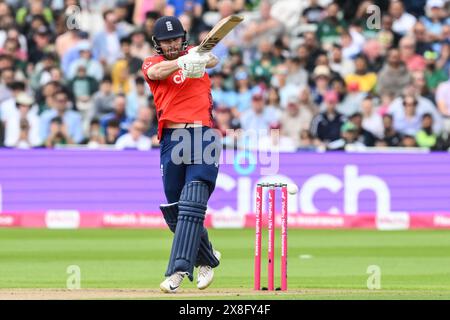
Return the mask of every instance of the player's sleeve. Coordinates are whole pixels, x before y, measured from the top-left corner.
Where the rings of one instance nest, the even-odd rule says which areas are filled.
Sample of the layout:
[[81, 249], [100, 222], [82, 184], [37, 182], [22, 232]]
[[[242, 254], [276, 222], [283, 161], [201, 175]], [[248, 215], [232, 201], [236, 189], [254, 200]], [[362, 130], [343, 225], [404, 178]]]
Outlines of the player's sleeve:
[[145, 79], [147, 80], [147, 82], [151, 81], [148, 76], [148, 70], [154, 65], [164, 60], [163, 59], [163, 58], [159, 56], [152, 56], [147, 58], [146, 58], [143, 63], [141, 69]]

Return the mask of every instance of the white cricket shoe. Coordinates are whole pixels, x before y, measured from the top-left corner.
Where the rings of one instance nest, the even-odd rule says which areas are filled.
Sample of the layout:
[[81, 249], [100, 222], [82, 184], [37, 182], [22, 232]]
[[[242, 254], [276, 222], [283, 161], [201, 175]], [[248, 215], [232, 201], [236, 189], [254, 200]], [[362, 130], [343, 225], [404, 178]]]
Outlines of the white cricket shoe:
[[168, 293], [176, 293], [182, 282], [184, 278], [187, 274], [186, 272], [176, 272], [167, 278], [160, 284], [160, 288], [163, 292]]
[[[212, 283], [214, 275], [214, 271], [212, 267], [208, 266], [199, 266], [198, 270], [197, 283], [197, 288], [201, 290], [205, 289]], [[216, 258], [220, 261], [221, 257], [221, 253], [218, 251], [214, 250], [214, 254]]]

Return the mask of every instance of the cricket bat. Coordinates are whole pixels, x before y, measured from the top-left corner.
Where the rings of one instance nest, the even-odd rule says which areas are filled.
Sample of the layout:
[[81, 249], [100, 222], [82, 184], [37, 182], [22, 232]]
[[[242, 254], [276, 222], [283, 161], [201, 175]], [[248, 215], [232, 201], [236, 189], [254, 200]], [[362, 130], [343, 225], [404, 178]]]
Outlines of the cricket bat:
[[245, 19], [241, 16], [235, 15], [231, 15], [219, 21], [200, 44], [197, 50], [198, 53], [207, 53], [211, 51], [217, 44], [220, 41], [235, 27], [241, 22]]

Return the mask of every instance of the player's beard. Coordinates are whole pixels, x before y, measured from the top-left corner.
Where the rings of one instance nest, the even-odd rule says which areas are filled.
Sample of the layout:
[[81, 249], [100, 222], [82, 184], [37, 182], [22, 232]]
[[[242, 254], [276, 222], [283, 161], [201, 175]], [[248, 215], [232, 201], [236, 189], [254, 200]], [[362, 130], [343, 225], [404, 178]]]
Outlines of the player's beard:
[[180, 55], [181, 51], [181, 47], [177, 48], [174, 46], [175, 47], [170, 47], [165, 50], [164, 55], [168, 60], [173, 60], [177, 59]]

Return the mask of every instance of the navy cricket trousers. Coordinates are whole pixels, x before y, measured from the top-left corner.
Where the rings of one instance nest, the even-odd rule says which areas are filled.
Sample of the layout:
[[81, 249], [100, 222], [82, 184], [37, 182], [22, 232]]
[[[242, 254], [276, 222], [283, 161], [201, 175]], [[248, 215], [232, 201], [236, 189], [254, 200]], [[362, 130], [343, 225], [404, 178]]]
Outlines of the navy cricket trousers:
[[176, 129], [163, 129], [160, 145], [160, 165], [164, 188], [165, 195], [167, 199], [168, 203], [178, 202], [183, 188], [187, 183], [194, 181], [203, 181], [209, 186], [210, 196], [214, 190], [219, 168], [219, 160], [221, 149], [221, 139], [217, 131], [208, 127], [196, 127], [198, 128]]

